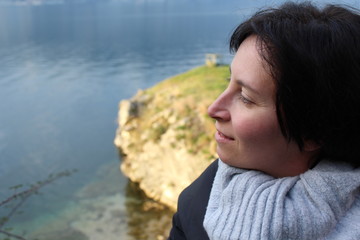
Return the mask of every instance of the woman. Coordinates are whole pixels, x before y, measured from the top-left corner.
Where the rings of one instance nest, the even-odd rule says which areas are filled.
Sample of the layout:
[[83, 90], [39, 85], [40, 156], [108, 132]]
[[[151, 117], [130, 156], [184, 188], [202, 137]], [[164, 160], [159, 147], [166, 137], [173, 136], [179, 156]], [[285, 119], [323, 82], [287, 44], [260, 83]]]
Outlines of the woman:
[[309, 3], [287, 3], [276, 9], [272, 9], [259, 12], [237, 27], [230, 40], [230, 48], [236, 53], [231, 65], [231, 79], [227, 88], [209, 108], [208, 113], [215, 120], [218, 160], [211, 164], [205, 172], [180, 195], [177, 212], [173, 218], [173, 226], [169, 239], [348, 239], [360, 239], [360, 139], [360, 25], [360, 16], [356, 11], [333, 5], [320, 9]]

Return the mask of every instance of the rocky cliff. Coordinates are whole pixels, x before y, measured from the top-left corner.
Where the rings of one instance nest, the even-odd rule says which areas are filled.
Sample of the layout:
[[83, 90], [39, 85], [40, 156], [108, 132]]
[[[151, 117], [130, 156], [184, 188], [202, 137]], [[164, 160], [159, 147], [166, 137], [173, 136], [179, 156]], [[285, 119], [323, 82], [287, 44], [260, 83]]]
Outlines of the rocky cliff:
[[197, 177], [211, 161], [216, 158], [214, 137], [215, 129], [213, 120], [207, 116], [207, 108], [216, 97], [225, 89], [229, 75], [228, 66], [208, 67], [202, 66], [161, 82], [155, 86], [146, 90], [140, 90], [132, 99], [120, 101], [118, 120], [119, 125], [114, 142], [124, 156], [121, 165], [122, 172], [133, 181], [139, 183], [140, 188], [151, 198], [175, 209], [179, 193]]

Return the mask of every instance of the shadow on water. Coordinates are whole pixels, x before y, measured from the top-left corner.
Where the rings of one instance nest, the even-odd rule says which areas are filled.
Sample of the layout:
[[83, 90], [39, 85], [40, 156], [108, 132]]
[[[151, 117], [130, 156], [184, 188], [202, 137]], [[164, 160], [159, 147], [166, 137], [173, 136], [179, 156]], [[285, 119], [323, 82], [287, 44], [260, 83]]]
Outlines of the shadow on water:
[[128, 235], [135, 239], [154, 240], [152, 239], [159, 240], [166, 239], [170, 231], [171, 223], [173, 212], [165, 206], [146, 197], [142, 190], [139, 188], [138, 184], [129, 181], [126, 188], [126, 193], [127, 199], [125, 204], [126, 206], [127, 219]]
[[[26, 240], [119, 240], [162, 240], [167, 238], [170, 230], [173, 211], [161, 204], [147, 197], [137, 184], [132, 182], [123, 176], [119, 170], [119, 162], [114, 162], [111, 164], [106, 164], [99, 168], [93, 180], [74, 193], [72, 197], [69, 196], [66, 206], [61, 206], [56, 204], [55, 195], [51, 197], [51, 191], [45, 191], [51, 189], [51, 185], [41, 190], [42, 194], [39, 196], [32, 196], [28, 201], [35, 201], [39, 202], [39, 197], [43, 200], [41, 205], [46, 208], [46, 205], [53, 205], [54, 210], [47, 214], [42, 214], [41, 217], [35, 217], [45, 210], [40, 205], [36, 209], [28, 207], [33, 205], [24, 204], [22, 209], [24, 213], [14, 219], [19, 224], [9, 224], [9, 227], [14, 227], [13, 233], [24, 236]], [[0, 233], [0, 240], [3, 236]]]

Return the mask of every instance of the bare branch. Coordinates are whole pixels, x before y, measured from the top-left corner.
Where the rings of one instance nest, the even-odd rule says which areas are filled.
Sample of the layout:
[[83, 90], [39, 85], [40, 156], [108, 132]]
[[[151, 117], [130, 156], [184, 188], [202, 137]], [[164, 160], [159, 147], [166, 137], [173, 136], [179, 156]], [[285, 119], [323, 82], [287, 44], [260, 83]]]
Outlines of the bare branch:
[[27, 240], [21, 236], [14, 234], [11, 233], [6, 231], [0, 230], [0, 233], [5, 235], [9, 237], [15, 238], [21, 240]]
[[[48, 176], [48, 178], [43, 181], [38, 182], [27, 189], [19, 193], [14, 194], [1, 202], [0, 203], [0, 207], [4, 206], [5, 205], [14, 200], [19, 199], [15, 206], [11, 207], [11, 208], [8, 214], [0, 219], [0, 233], [4, 234], [10, 237], [12, 237], [18, 239], [26, 239], [22, 237], [11, 233], [7, 231], [1, 230], [8, 221], [17, 211], [31, 195], [38, 192], [38, 190], [46, 185], [51, 183], [60, 178], [65, 176], [69, 176], [73, 173], [77, 171], [75, 170], [67, 170], [56, 174], [52, 174]], [[18, 185], [12, 188], [16, 189], [22, 187], [22, 185]]]
[[44, 181], [39, 182], [28, 189], [16, 194], [14, 194], [8, 198], [0, 202], [0, 207], [6, 204], [11, 201], [20, 197], [24, 197], [25, 196], [36, 192], [41, 188], [46, 185], [62, 177], [71, 175], [71, 174], [75, 172], [77, 170], [74, 170], [70, 171], [64, 171], [59, 173], [55, 175], [51, 175]]

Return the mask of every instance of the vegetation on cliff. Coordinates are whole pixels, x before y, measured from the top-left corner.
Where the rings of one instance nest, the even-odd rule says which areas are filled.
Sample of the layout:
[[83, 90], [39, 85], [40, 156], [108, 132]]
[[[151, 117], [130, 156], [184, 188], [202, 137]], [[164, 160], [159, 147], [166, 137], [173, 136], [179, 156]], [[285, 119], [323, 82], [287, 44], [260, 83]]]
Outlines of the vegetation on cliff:
[[175, 208], [178, 195], [181, 191], [185, 187], [199, 175], [210, 162], [216, 158], [214, 135], [215, 131], [214, 122], [207, 114], [207, 108], [216, 97], [225, 89], [229, 75], [228, 66], [207, 67], [202, 66], [163, 81], [151, 88], [138, 92], [131, 100], [124, 100], [120, 103], [119, 124], [115, 143], [121, 150], [124, 156], [121, 167], [122, 171], [134, 182], [138, 182], [140, 186], [148, 196]]

